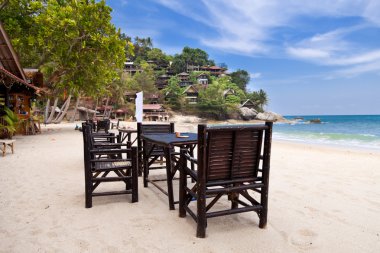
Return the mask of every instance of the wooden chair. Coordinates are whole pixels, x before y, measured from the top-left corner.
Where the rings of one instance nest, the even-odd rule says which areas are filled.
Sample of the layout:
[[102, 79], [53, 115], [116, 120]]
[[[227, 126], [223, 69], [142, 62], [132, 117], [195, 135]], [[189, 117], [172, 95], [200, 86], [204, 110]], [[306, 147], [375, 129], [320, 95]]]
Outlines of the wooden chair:
[[105, 119], [103, 120], [98, 120], [96, 126], [96, 132], [104, 131], [105, 133], [109, 133], [108, 132], [110, 128], [110, 121], [109, 119]]
[[148, 187], [148, 180], [149, 170], [166, 168], [165, 162], [163, 161], [164, 157], [164, 152], [163, 148], [155, 148], [150, 154], [150, 156], [147, 155], [147, 151], [151, 149], [152, 145], [143, 141], [141, 137], [142, 134], [168, 133], [174, 133], [174, 123], [166, 124], [147, 124], [137, 123], [137, 144], [139, 152], [139, 173], [143, 175], [144, 187]]
[[[186, 150], [181, 150], [180, 169], [179, 217], [185, 217], [188, 212], [197, 223], [197, 237], [205, 237], [206, 233], [207, 219], [219, 216], [251, 211], [257, 212], [259, 219], [259, 228], [265, 228], [267, 221], [268, 195], [272, 126], [272, 122], [268, 122], [264, 125], [214, 126], [198, 125], [198, 160], [190, 156]], [[214, 210], [213, 206], [225, 194], [231, 202], [231, 207], [223, 210]], [[190, 189], [187, 185], [187, 176], [191, 177], [196, 182]], [[197, 164], [197, 172], [190, 169], [188, 164]], [[196, 209], [191, 205], [196, 199]]]
[[[95, 143], [91, 124], [83, 124], [84, 154], [85, 188], [86, 208], [92, 208], [92, 197], [109, 195], [132, 194], [132, 202], [138, 202], [138, 168], [137, 147], [131, 147], [130, 143], [125, 144], [113, 143]], [[117, 181], [126, 183], [125, 190], [117, 191], [99, 192], [95, 192], [100, 183], [111, 182], [117, 182]]]

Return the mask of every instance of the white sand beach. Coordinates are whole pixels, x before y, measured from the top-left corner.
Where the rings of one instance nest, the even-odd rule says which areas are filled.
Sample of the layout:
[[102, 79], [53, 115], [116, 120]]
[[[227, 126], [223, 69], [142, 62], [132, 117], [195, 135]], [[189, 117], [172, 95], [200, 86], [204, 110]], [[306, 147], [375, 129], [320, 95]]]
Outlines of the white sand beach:
[[[131, 203], [130, 195], [94, 197], [92, 209], [85, 209], [82, 133], [74, 130], [75, 124], [65, 123], [43, 127], [43, 134], [31, 136], [16, 136], [15, 154], [7, 153], [5, 157], [0, 157], [0, 252], [333, 252], [337, 253], [360, 252], [380, 252], [380, 152], [365, 150], [356, 150], [273, 141], [270, 179], [268, 225], [266, 229], [259, 229], [257, 215], [252, 212], [209, 219], [206, 239], [196, 239], [196, 224], [189, 215], [183, 219], [178, 217], [178, 210], [169, 211], [166, 197], [153, 186], [144, 189], [141, 178], [139, 180], [139, 203]], [[175, 126], [180, 131], [196, 131], [196, 124], [180, 123]], [[135, 126], [134, 122], [125, 125]], [[113, 187], [120, 188], [116, 182]], [[178, 187], [175, 183], [176, 196]]]

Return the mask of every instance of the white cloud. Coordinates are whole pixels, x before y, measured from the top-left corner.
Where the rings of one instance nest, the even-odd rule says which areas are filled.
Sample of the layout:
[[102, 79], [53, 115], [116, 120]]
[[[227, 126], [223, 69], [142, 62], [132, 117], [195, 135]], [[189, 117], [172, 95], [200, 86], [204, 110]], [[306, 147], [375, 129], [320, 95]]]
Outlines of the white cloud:
[[[225, 0], [209, 0], [193, 1], [171, 0], [154, 0], [170, 9], [207, 26], [213, 29], [218, 35], [206, 38], [198, 35], [197, 39], [206, 46], [227, 52], [252, 56], [265, 55], [275, 57], [290, 57], [322, 65], [337, 66], [345, 66], [355, 72], [375, 71], [380, 55], [380, 48], [368, 47], [363, 43], [352, 41], [350, 36], [357, 32], [370, 26], [380, 29], [380, 0], [333, 1], [329, 0], [308, 1], [290, 0], [286, 1], [280, 0], [241, 0], [237, 1]], [[308, 38], [300, 38], [299, 41], [294, 41], [295, 36], [288, 38], [286, 33], [281, 33], [282, 29], [289, 31], [291, 35], [300, 36], [298, 29], [303, 25], [304, 17], [317, 18], [330, 18], [334, 19], [345, 18], [355, 18], [362, 24], [349, 27], [336, 27], [332, 30], [322, 33], [318, 32], [318, 23], [307, 23], [308, 33], [312, 35]], [[333, 25], [338, 26], [339, 23]]]
[[344, 77], [345, 78], [350, 78], [358, 76], [362, 74], [373, 72], [371, 73], [377, 73], [377, 75], [380, 71], [380, 59], [378, 60], [373, 62], [357, 65], [350, 67], [349, 67], [335, 71], [328, 76], [327, 75], [327, 79], [332, 79]]
[[378, 0], [335, 1], [328, 0], [310, 1], [288, 0], [289, 1], [277, 0], [241, 0], [237, 1], [223, 0], [203, 0], [198, 4], [193, 1], [169, 0], [155, 0], [159, 3], [181, 14], [214, 28], [219, 33], [218, 37], [211, 39], [200, 38], [201, 42], [208, 46], [229, 51], [255, 54], [258, 53], [268, 53], [269, 49], [269, 45], [275, 29], [286, 27], [292, 27], [297, 25], [297, 18], [304, 16], [323, 17], [323, 16], [336, 17], [354, 16], [363, 18], [379, 26], [380, 26], [380, 19], [378, 13], [380, 13], [380, 5]]
[[263, 75], [260, 73], [250, 73], [250, 78], [253, 79], [257, 79], [261, 77]]

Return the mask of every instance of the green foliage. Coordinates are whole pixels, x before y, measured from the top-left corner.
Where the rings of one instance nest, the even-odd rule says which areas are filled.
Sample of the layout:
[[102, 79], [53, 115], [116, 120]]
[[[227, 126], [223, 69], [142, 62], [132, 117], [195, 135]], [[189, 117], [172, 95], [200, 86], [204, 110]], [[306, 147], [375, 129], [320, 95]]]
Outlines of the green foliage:
[[181, 81], [175, 76], [174, 76], [169, 79], [168, 84], [162, 91], [162, 93], [166, 98], [166, 103], [174, 110], [180, 110], [182, 107], [184, 103], [184, 89], [177, 84]]
[[186, 71], [187, 64], [188, 65], [202, 66], [207, 65], [213, 65], [215, 64], [213, 60], [210, 60], [208, 54], [204, 51], [198, 48], [194, 49], [189, 47], [184, 47], [181, 54], [176, 54], [173, 59], [172, 68], [173, 71], [178, 74], [179, 73]]
[[250, 80], [250, 76], [248, 72], [244, 70], [239, 69], [236, 71], [231, 73], [230, 75], [232, 79], [232, 82], [236, 84], [241, 90], [246, 91], [246, 87]]
[[[19, 121], [17, 116], [13, 111], [6, 107], [4, 107], [4, 111], [5, 113], [1, 118], [2, 120], [0, 121], [0, 133], [2, 133], [0, 135], [4, 135], [10, 138], [11, 138], [16, 131], [18, 126]], [[3, 123], [1, 123], [1, 122], [5, 122]]]
[[134, 92], [138, 92], [143, 91], [144, 93], [144, 97], [146, 97], [145, 95], [151, 94], [155, 94], [159, 93], [155, 85], [155, 76], [154, 71], [152, 68], [152, 66], [144, 61], [142, 61], [141, 64], [142, 72], [138, 72], [135, 74], [133, 76], [125, 73], [123, 75], [123, 82], [125, 82], [125, 85], [126, 91]]
[[[137, 37], [133, 39], [125, 34], [120, 33], [111, 22], [111, 8], [107, 6], [105, 0], [88, 0], [84, 1], [70, 0], [10, 0], [9, 4], [0, 12], [0, 17], [24, 66], [37, 68], [41, 69], [50, 86], [55, 94], [62, 94], [64, 90], [71, 93], [97, 97], [106, 95], [119, 105], [125, 104], [124, 95], [126, 91], [135, 92], [143, 91], [146, 95], [158, 93], [154, 80], [160, 75], [164, 74], [168, 70], [161, 67], [171, 65], [170, 70], [177, 74], [186, 71], [188, 65], [200, 66], [215, 65], [214, 61], [209, 59], [208, 53], [198, 48], [184, 47], [181, 53], [174, 56], [166, 55], [160, 48], [154, 48], [151, 38], [141, 38]], [[199, 104], [194, 106], [185, 105], [183, 91], [178, 84], [179, 80], [175, 78], [169, 79], [169, 84], [162, 92], [168, 95], [166, 103], [176, 110], [180, 110], [185, 107], [220, 119], [227, 117], [233, 113], [242, 100], [249, 98], [257, 105], [257, 110], [261, 111], [268, 102], [268, 95], [262, 90], [247, 93], [246, 88], [250, 79], [247, 71], [239, 69], [230, 75], [218, 78], [210, 76], [208, 72], [209, 84], [208, 88], [198, 86], [199, 96]], [[132, 76], [121, 72], [124, 62], [127, 58], [139, 66], [143, 70]], [[196, 84], [196, 77], [203, 72], [195, 71], [190, 74], [190, 80]], [[235, 94], [224, 97], [223, 92], [229, 88], [234, 90]], [[156, 64], [148, 64], [147, 61], [154, 61]]]
[[268, 104], [269, 100], [268, 99], [267, 93], [263, 90], [261, 89], [258, 91], [254, 91], [250, 93], [247, 93], [247, 98], [251, 100], [252, 102], [256, 104], [256, 108], [255, 109], [260, 112], [261, 112], [265, 111], [263, 110], [264, 106]]
[[126, 41], [120, 38], [120, 33], [111, 22], [111, 8], [107, 6], [104, 0], [99, 1], [91, 0], [86, 1], [66, 0], [52, 0], [40, 1], [24, 0], [19, 2], [13, 0], [9, 10], [23, 13], [16, 17], [5, 16], [5, 26], [21, 59], [25, 59], [27, 66], [33, 66], [41, 69], [48, 82], [56, 93], [60, 93], [64, 90], [75, 94], [98, 95], [106, 92], [108, 84], [118, 77], [117, 70], [122, 68], [125, 56]]
[[170, 57], [169, 57], [164, 53], [163, 53], [161, 49], [157, 48], [153, 48], [147, 52], [147, 59], [151, 61], [154, 61], [157, 66], [167, 66], [169, 65]]
[[134, 55], [130, 57], [130, 60], [135, 62], [136, 64], [140, 64], [141, 61], [147, 61], [148, 59], [148, 52], [152, 49], [153, 45], [152, 39], [150, 37], [144, 38], [136, 37], [135, 36], [133, 45], [134, 47]]

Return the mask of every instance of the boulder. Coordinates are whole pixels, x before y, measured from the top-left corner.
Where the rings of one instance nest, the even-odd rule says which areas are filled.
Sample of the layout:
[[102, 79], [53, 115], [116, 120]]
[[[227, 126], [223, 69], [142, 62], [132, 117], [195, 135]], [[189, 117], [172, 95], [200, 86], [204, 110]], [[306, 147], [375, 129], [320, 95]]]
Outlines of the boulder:
[[250, 120], [255, 118], [257, 114], [257, 111], [256, 110], [245, 107], [241, 107], [240, 109], [239, 107], [241, 118], [242, 116], [242, 119], [246, 120]]
[[257, 114], [255, 119], [259, 120], [268, 121], [281, 121], [285, 120], [282, 115], [272, 112], [262, 112], [264, 113], [259, 113]]

